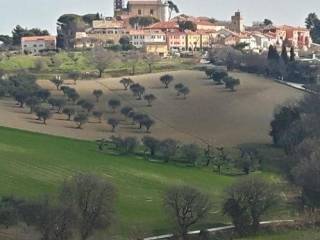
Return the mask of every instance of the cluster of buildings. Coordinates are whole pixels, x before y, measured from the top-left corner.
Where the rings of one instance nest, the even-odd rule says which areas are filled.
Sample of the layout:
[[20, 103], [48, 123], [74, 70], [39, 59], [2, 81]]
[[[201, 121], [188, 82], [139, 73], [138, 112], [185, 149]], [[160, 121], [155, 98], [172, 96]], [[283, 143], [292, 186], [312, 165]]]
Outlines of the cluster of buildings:
[[[280, 47], [284, 44], [289, 47], [301, 48], [309, 48], [311, 43], [310, 31], [305, 28], [286, 26], [278, 26], [258, 24], [249, 27], [245, 27], [244, 20], [239, 10], [232, 16], [230, 21], [221, 22], [205, 17], [193, 17], [182, 15], [170, 19], [171, 17], [169, 2], [165, 0], [130, 0], [125, 3], [124, 0], [114, 0], [114, 17], [93, 21], [91, 25], [84, 30], [76, 31], [68, 41], [70, 43], [67, 47], [77, 49], [88, 48], [92, 48], [100, 45], [104, 46], [118, 44], [122, 38], [126, 38], [132, 46], [138, 49], [143, 49], [147, 52], [157, 54], [164, 57], [171, 52], [192, 51], [196, 51], [208, 49], [217, 44], [232, 46], [242, 44], [246, 49], [258, 52], [262, 52], [267, 49], [271, 45], [276, 45]], [[134, 26], [130, 25], [130, 17], [152, 17], [160, 21], [146, 27]], [[24, 38], [22, 42], [22, 48], [32, 52], [38, 51], [29, 46], [43, 46], [43, 39], [31, 38]], [[181, 29], [181, 22], [191, 22], [194, 28], [190, 30], [186, 29]], [[51, 43], [54, 44], [53, 38]]]

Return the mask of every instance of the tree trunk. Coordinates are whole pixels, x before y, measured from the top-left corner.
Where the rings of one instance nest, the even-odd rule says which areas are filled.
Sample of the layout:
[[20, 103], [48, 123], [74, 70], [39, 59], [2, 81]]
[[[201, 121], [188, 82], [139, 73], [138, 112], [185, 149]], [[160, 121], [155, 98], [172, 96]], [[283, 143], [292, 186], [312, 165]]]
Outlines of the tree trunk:
[[149, 64], [149, 73], [152, 73], [152, 64]]

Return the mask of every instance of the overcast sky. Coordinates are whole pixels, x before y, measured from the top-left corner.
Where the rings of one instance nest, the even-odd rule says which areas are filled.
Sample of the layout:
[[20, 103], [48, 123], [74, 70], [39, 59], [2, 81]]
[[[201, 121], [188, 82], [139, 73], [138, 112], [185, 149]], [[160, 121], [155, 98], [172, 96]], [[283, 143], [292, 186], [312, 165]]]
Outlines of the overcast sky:
[[[252, 0], [174, 0], [179, 6], [181, 12], [191, 15], [204, 16], [208, 16], [223, 20], [229, 19], [234, 12], [239, 9], [245, 18], [246, 24], [250, 24], [254, 21], [268, 18], [272, 20], [277, 24], [304, 25], [304, 20], [308, 13], [313, 12], [317, 12], [320, 16], [320, 0], [270, 0], [266, 1]], [[28, 28], [35, 27], [48, 29], [51, 33], [55, 34], [55, 29], [56, 19], [61, 15], [65, 13], [75, 13], [80, 14], [101, 12], [106, 16], [112, 16], [113, 0], [0, 0], [0, 34], [9, 34], [14, 26], [18, 24]]]

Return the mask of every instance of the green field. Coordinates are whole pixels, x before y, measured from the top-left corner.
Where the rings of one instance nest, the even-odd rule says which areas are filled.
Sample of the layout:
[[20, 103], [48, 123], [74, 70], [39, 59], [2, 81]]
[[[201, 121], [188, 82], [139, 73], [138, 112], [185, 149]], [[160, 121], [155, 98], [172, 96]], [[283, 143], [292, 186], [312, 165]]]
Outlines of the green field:
[[0, 128], [0, 194], [5, 195], [13, 194], [18, 196], [33, 198], [45, 193], [53, 194], [62, 181], [77, 172], [91, 172], [104, 176], [115, 184], [118, 190], [117, 209], [117, 221], [112, 229], [113, 234], [118, 232], [125, 236], [131, 229], [136, 227], [146, 229], [146, 234], [156, 234], [170, 232], [170, 223], [163, 210], [162, 203], [162, 195], [168, 186], [176, 184], [186, 184], [194, 186], [209, 194], [215, 204], [215, 208], [207, 221], [211, 223], [225, 222], [219, 211], [223, 189], [234, 181], [232, 177], [224, 176], [218, 176], [209, 170], [153, 163], [148, 162], [135, 156], [116, 156], [97, 152], [95, 143], [68, 139], [4, 128]]
[[[20, 55], [12, 56], [8, 59], [6, 58], [0, 59], [0, 69], [5, 71], [12, 72], [23, 69], [30, 70], [38, 74], [54, 74], [61, 73], [61, 74], [76, 70], [82, 72], [93, 71], [95, 70], [88, 61], [87, 52], [76, 52], [77, 60], [75, 61], [71, 58], [69, 56], [67, 52], [61, 52], [53, 56], [34, 56]], [[192, 64], [190, 64], [190, 59], [173, 58], [171, 59], [164, 59], [160, 61], [155, 63], [153, 69], [155, 72], [159, 71], [163, 71], [185, 69], [192, 67]], [[106, 70], [106, 74], [113, 76], [123, 75], [127, 75], [131, 73], [132, 66], [128, 63], [120, 60], [114, 63], [110, 68]], [[136, 63], [136, 74], [147, 73], [149, 72], [149, 67], [142, 59]], [[44, 62], [46, 67], [40, 71], [35, 69], [35, 64], [40, 58], [42, 62]]]

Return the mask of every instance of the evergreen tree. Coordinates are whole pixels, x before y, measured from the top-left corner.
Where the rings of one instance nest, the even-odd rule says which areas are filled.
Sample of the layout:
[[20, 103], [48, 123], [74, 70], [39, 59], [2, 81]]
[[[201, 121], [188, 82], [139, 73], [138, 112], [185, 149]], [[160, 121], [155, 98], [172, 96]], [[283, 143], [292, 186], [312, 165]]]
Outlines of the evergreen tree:
[[281, 58], [286, 65], [289, 61], [289, 59], [286, 46], [284, 44], [282, 47]]
[[290, 60], [291, 62], [295, 61], [295, 52], [294, 47], [291, 47], [290, 52]]

